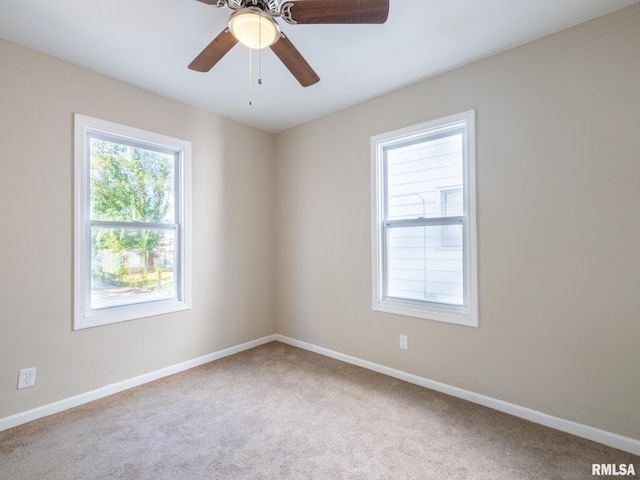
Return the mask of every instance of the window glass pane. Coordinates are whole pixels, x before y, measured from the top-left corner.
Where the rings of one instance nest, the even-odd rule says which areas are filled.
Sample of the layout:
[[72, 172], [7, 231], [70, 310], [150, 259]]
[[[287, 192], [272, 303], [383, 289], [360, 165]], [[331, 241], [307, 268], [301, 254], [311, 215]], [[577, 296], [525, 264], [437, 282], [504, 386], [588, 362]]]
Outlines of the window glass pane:
[[[463, 192], [461, 188], [457, 189], [443, 190], [442, 193], [442, 216], [463, 216]], [[447, 226], [442, 226], [442, 247], [462, 246], [462, 225], [449, 225]]]
[[176, 288], [177, 280], [174, 274], [176, 270], [176, 232], [172, 229], [143, 229], [123, 228], [119, 229], [98, 227], [93, 227], [91, 233], [91, 283], [90, 308], [97, 309], [175, 298], [179, 295]]
[[442, 190], [442, 216], [463, 216], [463, 193], [461, 188], [456, 189]]
[[387, 270], [388, 288], [387, 295], [391, 297], [456, 305], [464, 305], [463, 252], [461, 246], [442, 249], [442, 229], [452, 227], [443, 225], [433, 226], [405, 227], [390, 227], [388, 234], [388, 255]]
[[385, 148], [387, 177], [386, 191], [387, 199], [387, 219], [397, 219], [423, 217], [428, 218], [441, 216], [438, 194], [443, 188], [463, 185], [463, 136], [459, 129], [444, 135], [432, 136], [405, 144]]
[[125, 145], [93, 137], [90, 140], [90, 201], [91, 219], [103, 221], [135, 221], [149, 223], [176, 223], [175, 210], [174, 174], [176, 158], [174, 154]]

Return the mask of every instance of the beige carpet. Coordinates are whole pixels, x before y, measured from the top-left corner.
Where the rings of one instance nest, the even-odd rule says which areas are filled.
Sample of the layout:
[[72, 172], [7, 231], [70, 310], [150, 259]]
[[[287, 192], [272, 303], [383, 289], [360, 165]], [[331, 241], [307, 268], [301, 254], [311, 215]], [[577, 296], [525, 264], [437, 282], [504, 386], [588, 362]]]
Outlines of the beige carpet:
[[591, 479], [591, 463], [633, 463], [637, 472], [640, 468], [638, 457], [354, 366], [279, 343], [266, 345], [0, 433], [0, 478], [4, 480], [169, 479], [474, 479], [500, 480], [539, 479]]

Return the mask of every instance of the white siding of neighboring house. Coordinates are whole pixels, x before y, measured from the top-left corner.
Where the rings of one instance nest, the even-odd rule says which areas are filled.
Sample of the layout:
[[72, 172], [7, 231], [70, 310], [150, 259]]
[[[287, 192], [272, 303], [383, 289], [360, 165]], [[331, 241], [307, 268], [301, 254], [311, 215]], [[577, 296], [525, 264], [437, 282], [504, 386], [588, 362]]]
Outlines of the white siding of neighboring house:
[[[461, 187], [463, 183], [462, 158], [462, 134], [455, 135], [394, 148], [387, 151], [387, 170], [388, 220], [422, 218], [462, 215]], [[460, 225], [446, 226], [425, 226], [392, 229], [388, 238], [390, 248], [389, 269], [389, 296], [461, 305], [463, 297], [463, 264]]]

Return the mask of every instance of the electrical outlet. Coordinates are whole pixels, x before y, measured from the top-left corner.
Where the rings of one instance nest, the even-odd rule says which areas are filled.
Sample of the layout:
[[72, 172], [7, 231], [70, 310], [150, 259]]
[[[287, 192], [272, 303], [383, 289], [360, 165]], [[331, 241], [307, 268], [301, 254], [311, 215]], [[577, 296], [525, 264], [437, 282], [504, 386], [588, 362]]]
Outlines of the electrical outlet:
[[31, 367], [33, 368], [28, 368], [19, 370], [18, 383], [17, 389], [19, 389], [31, 387], [35, 385], [36, 373], [36, 367]]
[[401, 333], [400, 338], [400, 348], [403, 349], [408, 349], [408, 340], [407, 335], [402, 335]]

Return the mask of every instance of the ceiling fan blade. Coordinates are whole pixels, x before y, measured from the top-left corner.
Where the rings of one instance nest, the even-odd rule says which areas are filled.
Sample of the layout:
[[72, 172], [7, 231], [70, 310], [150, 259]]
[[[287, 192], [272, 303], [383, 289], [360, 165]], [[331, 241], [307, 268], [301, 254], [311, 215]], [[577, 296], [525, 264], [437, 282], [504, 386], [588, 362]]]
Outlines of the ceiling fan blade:
[[238, 41], [231, 33], [227, 27], [191, 62], [188, 67], [189, 69], [201, 72], [208, 72]]
[[282, 9], [282, 18], [289, 23], [306, 24], [381, 24], [386, 22], [389, 10], [389, 0], [298, 0], [283, 2]]
[[281, 37], [270, 47], [273, 51], [304, 88], [317, 83], [320, 79], [304, 58], [288, 38], [282, 33]]

